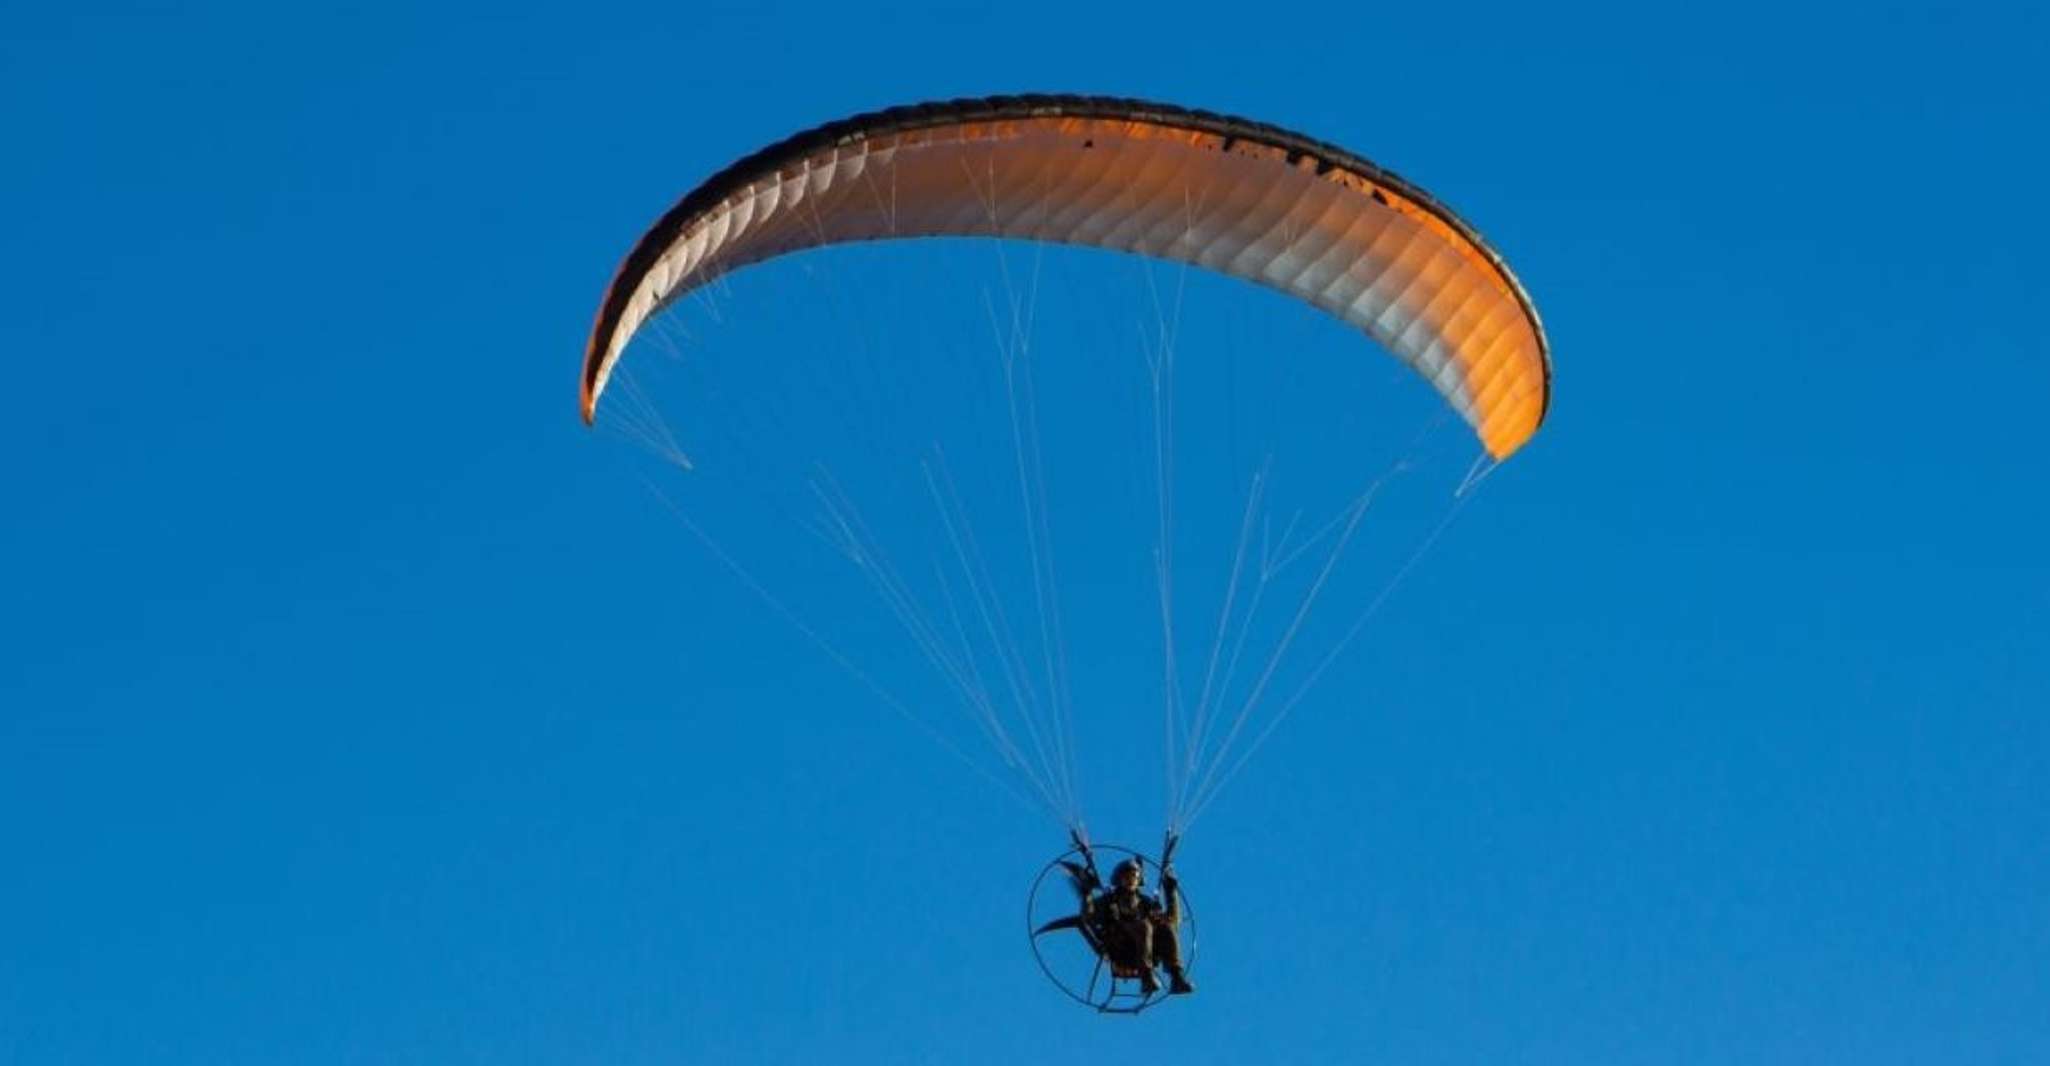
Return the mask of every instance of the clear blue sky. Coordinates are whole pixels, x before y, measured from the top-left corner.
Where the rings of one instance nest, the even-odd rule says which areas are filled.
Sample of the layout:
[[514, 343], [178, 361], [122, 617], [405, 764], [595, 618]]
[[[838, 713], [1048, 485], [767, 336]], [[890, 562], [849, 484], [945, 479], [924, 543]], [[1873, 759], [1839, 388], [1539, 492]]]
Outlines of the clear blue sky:
[[[1182, 1062], [2038, 1063], [2050, 1056], [2050, 514], [2040, 462], [2050, 370], [2042, 310], [2050, 20], [2018, 5], [1723, 5], [1682, 17], [1615, 9], [1404, 5], [960, 9], [669, 4], [548, 10], [272, 5], [115, 13], [45, 5], [11, 12], [0, 46], [6, 233], [0, 324], [13, 401], [0, 441], [0, 1063], [1013, 1062], [1161, 1056]], [[574, 373], [598, 293], [630, 239], [675, 197], [728, 160], [799, 127], [894, 102], [1023, 89], [1137, 95], [1259, 117], [1348, 146], [1433, 189], [1488, 233], [1523, 274], [1552, 331], [1559, 390], [1546, 430], [1488, 482], [1362, 640], [1192, 833], [1182, 865], [1203, 917], [1202, 994], [1136, 1021], [1089, 1016], [1044, 986], [1018, 935], [1024, 885], [1060, 838], [897, 719], [712, 566], [652, 496], [630, 446], [577, 424]], [[1159, 814], [1100, 757], [1089, 765], [1100, 833], [1150, 844]], [[734, 295], [735, 314], [776, 319], [783, 274]], [[1135, 640], [1127, 682], [1144, 692], [1158, 649]], [[1145, 708], [1128, 719], [1141, 751], [1159, 729]], [[1090, 730], [1117, 733], [1120, 712], [1090, 706]]]

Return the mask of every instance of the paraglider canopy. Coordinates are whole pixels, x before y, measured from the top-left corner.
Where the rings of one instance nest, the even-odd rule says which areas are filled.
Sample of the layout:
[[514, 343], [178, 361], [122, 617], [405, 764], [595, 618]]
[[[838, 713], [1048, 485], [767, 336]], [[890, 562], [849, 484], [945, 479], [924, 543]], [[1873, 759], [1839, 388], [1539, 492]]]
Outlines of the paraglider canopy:
[[1196, 265], [1284, 291], [1363, 330], [1422, 375], [1471, 426], [1493, 458], [1507, 458], [1535, 433], [1550, 402], [1548, 345], [1534, 306], [1503, 260], [1470, 226], [1418, 187], [1350, 152], [1271, 125], [1168, 105], [1102, 97], [1032, 95], [928, 103], [861, 115], [803, 132], [735, 162], [690, 192], [644, 234], [620, 266], [600, 305], [582, 369], [582, 415], [590, 422], [616, 362], [641, 324], [678, 298], [735, 269], [798, 250], [855, 241], [938, 236], [1004, 237], [1100, 247]]

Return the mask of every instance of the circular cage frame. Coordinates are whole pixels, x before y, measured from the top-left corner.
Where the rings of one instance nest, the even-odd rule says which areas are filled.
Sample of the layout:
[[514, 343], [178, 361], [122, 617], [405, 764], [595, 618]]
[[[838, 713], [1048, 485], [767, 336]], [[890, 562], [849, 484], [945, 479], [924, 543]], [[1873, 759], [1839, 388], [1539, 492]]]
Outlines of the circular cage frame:
[[[1096, 953], [1087, 985], [1060, 976], [1040, 948], [1041, 935], [1073, 932], [1067, 928], [1041, 933], [1036, 921], [1039, 896], [1053, 876], [1063, 891], [1067, 891], [1065, 862], [1074, 862], [1094, 867], [1094, 858], [1098, 855], [1137, 859], [1148, 872], [1149, 879], [1158, 884], [1164, 872], [1160, 864], [1148, 854], [1120, 845], [1091, 845], [1087, 851], [1073, 846], [1046, 863], [1034, 879], [1026, 904], [1026, 930], [1035, 961], [1048, 980], [1066, 996], [1101, 1013], [1137, 1015], [1164, 1001], [1169, 995], [1158, 990], [1151, 994], [1122, 990], [1120, 982], [1137, 981], [1107, 973], [1107, 959]], [[1184, 971], [1193, 971], [1197, 955], [1196, 916], [1186, 893], [1176, 888], [1182, 910], [1177, 928]]]

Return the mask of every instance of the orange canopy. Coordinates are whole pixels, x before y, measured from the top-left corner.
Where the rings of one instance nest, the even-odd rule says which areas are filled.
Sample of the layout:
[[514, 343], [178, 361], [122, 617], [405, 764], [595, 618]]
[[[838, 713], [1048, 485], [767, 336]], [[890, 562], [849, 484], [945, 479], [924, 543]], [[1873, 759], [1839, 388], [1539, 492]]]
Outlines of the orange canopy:
[[1016, 96], [916, 105], [859, 116], [804, 132], [740, 160], [689, 193], [646, 233], [621, 264], [599, 308], [582, 372], [582, 414], [590, 422], [613, 366], [640, 325], [685, 293], [734, 269], [794, 251], [843, 242], [928, 236], [988, 236], [1095, 246], [1191, 264], [1278, 289], [1355, 325], [1423, 375], [1472, 426], [1490, 455], [1504, 459], [1534, 435], [1550, 402], [1546, 335], [1530, 299], [1502, 259], [1472, 228], [1417, 187], [1342, 149], [1264, 124], [1161, 104], [1078, 96]]

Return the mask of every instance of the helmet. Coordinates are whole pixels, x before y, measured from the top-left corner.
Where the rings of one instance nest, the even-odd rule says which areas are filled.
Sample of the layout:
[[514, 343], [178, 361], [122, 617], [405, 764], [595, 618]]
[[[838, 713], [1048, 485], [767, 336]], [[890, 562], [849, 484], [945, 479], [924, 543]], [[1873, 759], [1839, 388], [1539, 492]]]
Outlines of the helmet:
[[1113, 885], [1120, 884], [1129, 874], [1142, 884], [1145, 880], [1144, 865], [1138, 858], [1131, 858], [1120, 863], [1113, 869], [1112, 880]]

